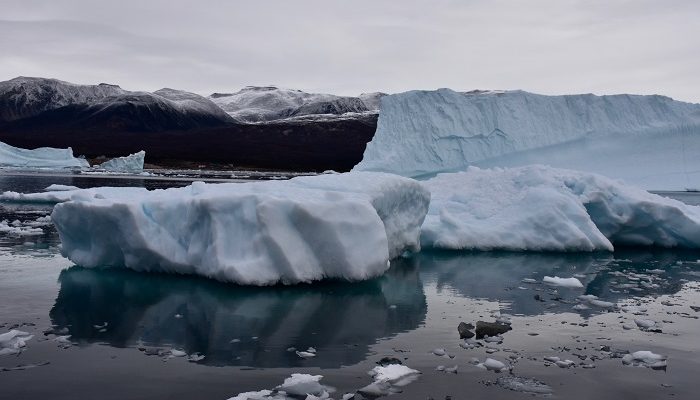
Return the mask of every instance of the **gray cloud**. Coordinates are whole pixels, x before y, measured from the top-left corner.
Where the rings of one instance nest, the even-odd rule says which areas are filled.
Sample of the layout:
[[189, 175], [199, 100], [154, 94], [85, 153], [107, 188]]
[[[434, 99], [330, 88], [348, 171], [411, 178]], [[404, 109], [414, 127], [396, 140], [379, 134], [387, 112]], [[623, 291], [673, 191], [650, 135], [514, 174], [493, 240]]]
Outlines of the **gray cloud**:
[[689, 0], [654, 1], [650, 0], [533, 0], [527, 1], [465, 0], [243, 1], [168, 1], [164, 0], [104, 2], [87, 0], [47, 1], [5, 0], [0, 25], [0, 80], [20, 75], [53, 77], [80, 83], [114, 82], [128, 89], [154, 90], [166, 86], [208, 94], [214, 91], [232, 91], [246, 85], [274, 84], [307, 90], [351, 94], [378, 90], [390, 92], [447, 87], [459, 90], [482, 89], [520, 89], [549, 94], [593, 92], [598, 94], [619, 93], [665, 94], [681, 100], [700, 102], [700, 23], [700, 2]]

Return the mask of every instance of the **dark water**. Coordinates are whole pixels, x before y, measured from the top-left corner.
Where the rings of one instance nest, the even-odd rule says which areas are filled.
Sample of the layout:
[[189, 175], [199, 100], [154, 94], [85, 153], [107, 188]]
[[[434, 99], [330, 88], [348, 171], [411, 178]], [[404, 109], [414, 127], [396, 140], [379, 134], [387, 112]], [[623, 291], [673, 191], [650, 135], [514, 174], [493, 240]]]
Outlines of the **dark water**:
[[[700, 252], [622, 248], [614, 253], [555, 254], [428, 252], [392, 262], [392, 269], [381, 278], [359, 283], [330, 282], [289, 287], [247, 288], [193, 277], [140, 273], [116, 269], [86, 269], [74, 266], [59, 255], [57, 234], [49, 225], [40, 236], [14, 236], [0, 233], [0, 333], [17, 328], [35, 334], [21, 354], [0, 356], [0, 398], [45, 399], [97, 398], [102, 399], [226, 399], [240, 392], [273, 388], [292, 373], [323, 374], [323, 383], [336, 388], [335, 398], [371, 383], [368, 373], [383, 356], [395, 357], [423, 374], [394, 397], [408, 399], [522, 398], [534, 395], [504, 389], [496, 380], [509, 374], [489, 372], [470, 364], [471, 358], [493, 358], [513, 365], [512, 375], [539, 380], [553, 389], [549, 397], [565, 399], [622, 399], [695, 398], [700, 385], [696, 377], [700, 367], [700, 307]], [[483, 347], [462, 349], [456, 326], [463, 322], [492, 321], [498, 318], [509, 317], [513, 329], [503, 335], [502, 344], [482, 342]], [[95, 181], [90, 178], [0, 177], [0, 190], [36, 191], [54, 182], [86, 187]], [[669, 357], [666, 370], [622, 365], [621, 353], [647, 349]], [[0, 220], [33, 220], [51, 211], [48, 207], [0, 204]], [[554, 288], [540, 284], [543, 276], [577, 276], [585, 286], [581, 289]], [[184, 184], [180, 181], [100, 180], [100, 185], [164, 187]], [[577, 297], [586, 293], [618, 305], [614, 310], [596, 306], [576, 311]], [[633, 319], [652, 319], [660, 324], [660, 333], [639, 330]], [[574, 361], [572, 368], [559, 368], [542, 360], [551, 355]], [[306, 349], [316, 347], [318, 356], [303, 360], [288, 348]], [[437, 371], [437, 366], [458, 366], [458, 374]], [[195, 357], [168, 357], [173, 349]], [[431, 351], [443, 347], [449, 356], [438, 357]]]

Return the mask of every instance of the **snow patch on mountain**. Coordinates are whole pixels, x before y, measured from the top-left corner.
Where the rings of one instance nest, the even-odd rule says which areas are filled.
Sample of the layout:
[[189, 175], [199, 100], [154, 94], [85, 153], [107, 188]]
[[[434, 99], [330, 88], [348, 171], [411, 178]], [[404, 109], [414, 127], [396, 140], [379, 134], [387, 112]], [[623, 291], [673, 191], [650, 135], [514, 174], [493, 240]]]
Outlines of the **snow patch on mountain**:
[[700, 105], [676, 101], [664, 96], [614, 95], [609, 96], [581, 95], [547, 96], [520, 91], [480, 91], [461, 93], [446, 89], [434, 91], [414, 91], [383, 97], [376, 135], [366, 148], [363, 159], [354, 169], [391, 172], [414, 177], [461, 170], [470, 165], [487, 166], [516, 166], [536, 163], [595, 172], [654, 189], [680, 189], [700, 183], [700, 158], [691, 156], [700, 152]]
[[336, 116], [351, 113], [377, 113], [379, 105], [379, 99], [385, 94], [381, 93], [372, 93], [364, 94], [358, 97], [345, 97], [328, 94], [308, 93], [298, 90], [280, 88], [273, 86], [258, 87], [254, 86], [249, 86], [235, 93], [215, 93], [209, 96], [211, 100], [238, 121], [250, 123], [271, 121], [293, 117], [316, 115]]

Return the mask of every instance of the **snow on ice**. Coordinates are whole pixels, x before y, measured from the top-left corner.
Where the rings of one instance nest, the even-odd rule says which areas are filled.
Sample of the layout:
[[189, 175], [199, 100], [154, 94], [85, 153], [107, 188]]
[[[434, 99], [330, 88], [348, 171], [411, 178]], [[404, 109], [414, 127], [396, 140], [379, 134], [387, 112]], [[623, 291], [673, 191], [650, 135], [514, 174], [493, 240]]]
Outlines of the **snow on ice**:
[[0, 142], [0, 167], [35, 168], [76, 168], [89, 167], [89, 163], [84, 158], [77, 158], [73, 156], [73, 152], [71, 148], [64, 149], [43, 147], [32, 150], [19, 148]]
[[659, 196], [599, 175], [540, 166], [527, 166], [508, 169], [484, 169], [469, 167], [465, 172], [440, 174], [422, 183], [431, 191], [430, 208], [422, 228], [421, 245], [427, 248], [482, 250], [541, 251], [580, 251], [613, 250], [613, 245], [628, 245], [700, 248], [700, 207], [687, 205], [675, 200]]
[[135, 173], [142, 172], [144, 167], [145, 151], [139, 151], [139, 152], [122, 157], [115, 158], [95, 166], [95, 168], [102, 169], [112, 172], [118, 172]]
[[408, 251], [418, 251], [420, 227], [427, 211], [430, 195], [417, 181], [390, 174], [358, 172], [295, 178], [287, 181], [219, 184], [194, 183], [187, 187], [153, 191], [100, 188], [24, 195], [4, 193], [2, 198], [58, 200], [70, 200], [55, 206], [52, 217], [61, 238], [63, 254], [77, 264], [85, 267], [122, 266], [141, 271], [159, 271], [200, 275], [220, 280], [252, 285], [289, 284], [329, 278], [360, 280], [380, 275], [389, 268], [389, 260]]
[[675, 101], [667, 97], [626, 95], [596, 96], [590, 94], [558, 96], [546, 96], [520, 91], [459, 93], [446, 88], [435, 91], [414, 91], [383, 97], [376, 135], [366, 148], [363, 159], [354, 169], [390, 172], [413, 177], [443, 172], [464, 170], [469, 165], [485, 167], [509, 167], [536, 164], [594, 172], [620, 179], [647, 189], [663, 189], [680, 190], [693, 186], [700, 178], [700, 158], [691, 156], [700, 152], [700, 105]]
[[26, 346], [26, 342], [32, 339], [34, 336], [26, 332], [12, 329], [12, 330], [4, 334], [0, 334], [0, 356], [4, 355], [8, 355], [20, 353]]

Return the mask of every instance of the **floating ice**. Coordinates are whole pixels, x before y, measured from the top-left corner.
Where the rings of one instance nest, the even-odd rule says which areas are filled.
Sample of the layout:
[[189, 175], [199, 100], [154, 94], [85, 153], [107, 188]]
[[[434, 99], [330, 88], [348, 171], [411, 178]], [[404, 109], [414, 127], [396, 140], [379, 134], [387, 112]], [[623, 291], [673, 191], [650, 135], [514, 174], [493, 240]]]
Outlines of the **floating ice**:
[[94, 199], [112, 199], [117, 200], [122, 199], [126, 200], [145, 195], [149, 190], [139, 187], [96, 187], [92, 188], [69, 190], [49, 191], [41, 193], [20, 193], [12, 191], [7, 191], [0, 194], [0, 201], [10, 202], [33, 203], [40, 203], [49, 204], [60, 203], [73, 200], [80, 201], [88, 201]]
[[654, 369], [665, 369], [667, 365], [667, 356], [657, 354], [650, 351], [636, 351], [636, 352], [623, 356], [622, 359], [623, 364], [627, 365], [640, 366], [648, 367]]
[[32, 150], [19, 148], [0, 142], [0, 167], [42, 168], [76, 168], [89, 167], [89, 163], [84, 158], [74, 158], [72, 148], [61, 149], [44, 147]]
[[571, 288], [582, 288], [583, 286], [579, 279], [574, 277], [568, 278], [561, 278], [556, 276], [554, 277], [546, 276], [543, 278], [543, 282], [550, 285]]
[[81, 189], [75, 186], [74, 186], [58, 184], [52, 184], [50, 185], [44, 189], [45, 192], [56, 191], [78, 190]]
[[605, 174], [650, 189], [684, 190], [689, 183], [700, 179], [700, 158], [687, 156], [700, 152], [700, 105], [675, 101], [667, 97], [626, 95], [598, 96], [591, 95], [545, 96], [521, 91], [460, 93], [447, 89], [433, 91], [414, 91], [383, 97], [376, 135], [367, 146], [362, 160], [354, 169], [390, 172], [412, 177], [439, 172], [461, 170], [470, 165], [486, 167], [510, 167], [538, 163]]
[[144, 167], [145, 151], [139, 151], [139, 152], [122, 157], [115, 158], [95, 166], [97, 168], [107, 170], [105, 171], [132, 173], [142, 172]]
[[477, 250], [548, 251], [579, 251], [612, 250], [614, 245], [626, 245], [700, 248], [700, 207], [687, 205], [675, 200], [659, 196], [599, 175], [539, 166], [528, 166], [509, 169], [481, 169], [471, 166], [466, 172], [441, 174], [422, 183], [431, 191], [430, 208], [422, 228], [421, 243], [423, 247]]
[[26, 332], [13, 329], [6, 333], [0, 335], [0, 356], [20, 353], [22, 349], [26, 347], [26, 342], [32, 339], [34, 336]]
[[330, 387], [322, 385], [319, 381], [324, 377], [320, 375], [298, 374], [293, 374], [288, 378], [286, 378], [282, 384], [278, 386], [273, 390], [263, 390], [251, 392], [244, 392], [228, 400], [277, 400], [308, 399], [327, 399], [334, 389]]
[[25, 226], [18, 220], [10, 222], [7, 220], [2, 220], [0, 223], [0, 233], [3, 233], [14, 236], [34, 236], [43, 234], [43, 230], [41, 228], [29, 226]]
[[506, 365], [502, 362], [491, 358], [487, 358], [482, 364], [487, 370], [491, 371], [500, 372], [505, 369], [506, 369]]
[[419, 371], [410, 368], [404, 365], [398, 364], [391, 364], [384, 366], [378, 366], [373, 368], [369, 373], [376, 382], [388, 382], [395, 386], [404, 386], [414, 381], [420, 375]]
[[[85, 267], [122, 266], [141, 271], [158, 271], [201, 275], [219, 280], [253, 285], [288, 284], [331, 278], [362, 280], [380, 275], [388, 269], [390, 259], [409, 251], [419, 251], [419, 230], [429, 204], [429, 194], [417, 181], [393, 175], [378, 173], [348, 173], [295, 178], [287, 181], [217, 184], [194, 183], [190, 186], [149, 192], [94, 189], [41, 194], [73, 199], [55, 206], [52, 217], [62, 241], [62, 253], [77, 264]], [[17, 196], [25, 200], [32, 195]]]
[[552, 394], [552, 388], [546, 384], [535, 379], [519, 377], [512, 375], [507, 375], [500, 377], [496, 380], [496, 384], [502, 388], [518, 392], [538, 394]]

